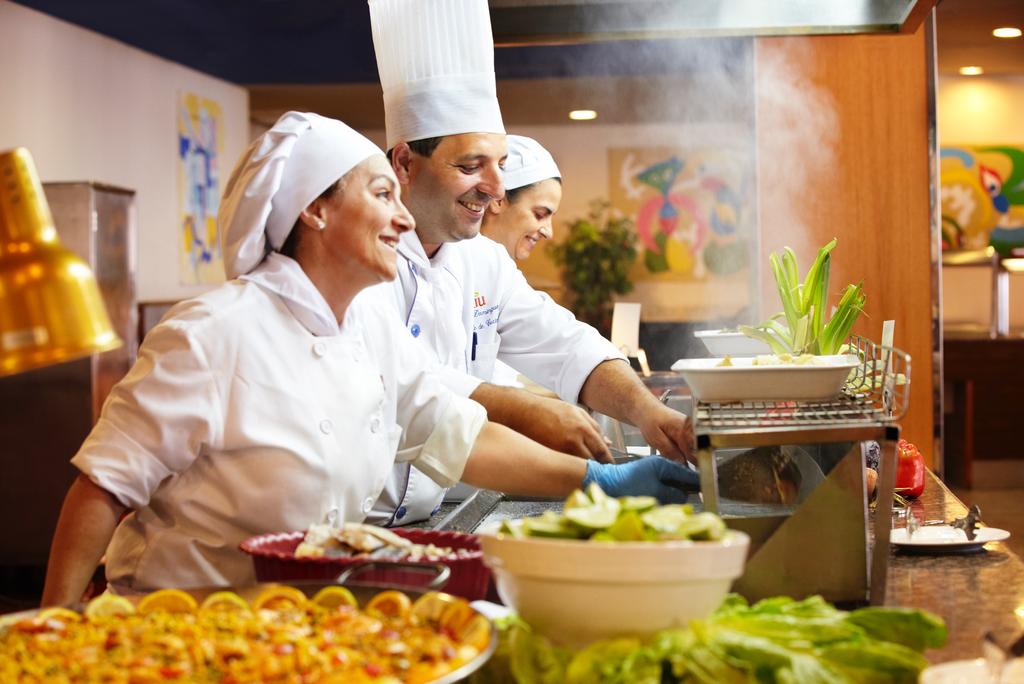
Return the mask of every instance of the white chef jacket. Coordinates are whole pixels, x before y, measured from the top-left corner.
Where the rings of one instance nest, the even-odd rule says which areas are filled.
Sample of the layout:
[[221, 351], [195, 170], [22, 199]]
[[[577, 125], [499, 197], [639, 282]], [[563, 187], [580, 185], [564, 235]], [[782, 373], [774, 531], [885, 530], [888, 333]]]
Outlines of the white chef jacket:
[[394, 321], [390, 289], [370, 288], [356, 296], [339, 328], [326, 302], [295, 261], [273, 253], [254, 273], [176, 306], [144, 340], [137, 363], [109, 395], [99, 421], [72, 462], [92, 480], [134, 511], [118, 526], [107, 552], [107, 576], [115, 591], [148, 591], [158, 587], [245, 584], [255, 581], [251, 560], [238, 549], [239, 542], [256, 534], [303, 529], [332, 515], [343, 521], [361, 521], [371, 509], [397, 459], [413, 462], [445, 486], [458, 482], [471, 447], [487, 416], [482, 407], [445, 389], [435, 376], [409, 366], [411, 339]]
[[[575, 403], [588, 376], [601, 361], [626, 358], [590, 325], [577, 321], [573, 314], [530, 286], [503, 246], [482, 235], [471, 239], [443, 244], [433, 258], [428, 258], [417, 235], [411, 230], [400, 237], [397, 279], [391, 285], [400, 317], [411, 336], [431, 350], [435, 360], [450, 370], [442, 375], [450, 389], [467, 398], [483, 380], [491, 383], [496, 360], [502, 361], [517, 371], [556, 392], [564, 400]], [[443, 489], [406, 464], [398, 464], [368, 520], [380, 524], [403, 524], [428, 517], [443, 499]]]

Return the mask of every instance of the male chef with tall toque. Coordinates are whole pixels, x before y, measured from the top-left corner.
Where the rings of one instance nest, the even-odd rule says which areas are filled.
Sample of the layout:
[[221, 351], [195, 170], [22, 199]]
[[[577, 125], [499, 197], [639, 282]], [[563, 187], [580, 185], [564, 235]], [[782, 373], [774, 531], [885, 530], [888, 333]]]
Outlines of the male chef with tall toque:
[[[407, 329], [449, 372], [449, 386], [484, 405], [489, 417], [558, 450], [601, 461], [611, 458], [597, 424], [577, 403], [639, 427], [648, 442], [665, 456], [681, 461], [692, 452], [692, 427], [686, 416], [661, 404], [642, 384], [622, 354], [591, 327], [576, 320], [573, 314], [531, 288], [503, 247], [479, 234], [487, 204], [504, 196], [502, 169], [507, 152], [506, 136], [496, 95], [491, 28], [486, 0], [369, 0], [373, 39], [384, 96], [388, 156], [401, 185], [402, 196], [415, 219], [416, 229], [401, 236], [397, 280], [393, 283], [397, 312]], [[440, 504], [445, 491], [413, 467], [398, 465], [370, 517], [380, 524], [406, 524], [426, 517]], [[542, 398], [519, 389], [489, 384], [496, 358], [557, 393], [562, 400]], [[687, 486], [697, 489], [695, 473]]]

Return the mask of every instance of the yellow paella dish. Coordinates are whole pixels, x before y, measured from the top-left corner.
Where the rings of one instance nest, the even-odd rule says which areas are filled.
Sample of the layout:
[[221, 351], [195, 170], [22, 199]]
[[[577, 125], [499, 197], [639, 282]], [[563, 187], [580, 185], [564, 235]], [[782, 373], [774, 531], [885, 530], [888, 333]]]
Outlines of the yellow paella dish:
[[122, 597], [105, 595], [91, 601], [81, 613], [62, 608], [46, 609], [0, 628], [0, 682], [44, 683], [91, 682], [138, 684], [173, 681], [233, 683], [260, 682], [329, 683], [396, 682], [423, 683], [435, 680], [471, 662], [487, 649], [491, 639], [491, 623], [461, 599], [432, 591], [412, 601], [403, 592], [381, 591], [360, 608], [352, 594], [342, 587], [328, 587], [310, 599], [294, 587], [271, 585], [250, 603], [234, 592], [214, 592], [199, 605], [189, 593], [171, 589], [155, 592], [134, 603]]

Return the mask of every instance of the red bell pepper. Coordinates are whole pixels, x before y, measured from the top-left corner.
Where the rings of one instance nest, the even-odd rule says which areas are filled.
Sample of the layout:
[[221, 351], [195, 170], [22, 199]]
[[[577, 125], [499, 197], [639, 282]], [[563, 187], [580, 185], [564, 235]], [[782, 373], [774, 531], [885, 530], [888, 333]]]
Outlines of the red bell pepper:
[[895, 487], [896, 492], [907, 498], [917, 498], [923, 493], [925, 481], [925, 467], [924, 458], [916, 446], [900, 438], [898, 445], [898, 456]]

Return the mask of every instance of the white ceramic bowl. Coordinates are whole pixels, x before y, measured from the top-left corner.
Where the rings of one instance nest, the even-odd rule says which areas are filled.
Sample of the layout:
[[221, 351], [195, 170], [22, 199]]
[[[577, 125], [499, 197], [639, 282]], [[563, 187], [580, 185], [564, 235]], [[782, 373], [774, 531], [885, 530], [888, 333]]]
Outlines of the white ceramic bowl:
[[732, 356], [756, 356], [762, 354], [770, 354], [771, 350], [768, 344], [759, 340], [749, 337], [742, 332], [719, 330], [702, 330], [694, 332], [694, 337], [702, 341], [710, 354], [717, 357]]
[[1024, 684], [1024, 660], [1016, 659], [1007, 663], [998, 679], [993, 677], [985, 660], [981, 658], [970, 660], [962, 660], [949, 662], [929, 667], [922, 672], [919, 679], [920, 684]]
[[839, 395], [850, 373], [860, 363], [855, 355], [816, 356], [814, 363], [805, 365], [752, 365], [755, 359], [746, 357], [732, 358], [730, 366], [719, 366], [723, 359], [681, 359], [672, 365], [672, 370], [681, 373], [695, 398], [704, 402], [721, 402], [767, 400], [790, 401], [804, 400], [808, 401], [833, 399]]
[[580, 646], [596, 640], [623, 635], [648, 635], [663, 629], [686, 626], [690, 620], [706, 618], [720, 605], [735, 579], [743, 573], [750, 538], [742, 532], [729, 530], [721, 541], [628, 542], [610, 543], [528, 537], [522, 539], [499, 533], [497, 524], [479, 531], [485, 563], [492, 571], [500, 598], [536, 630], [561, 645]]

